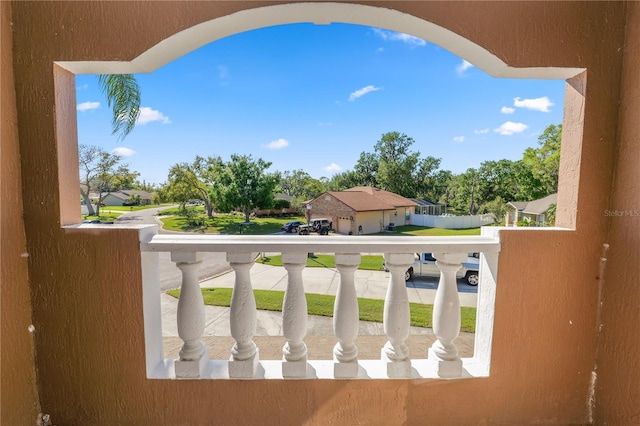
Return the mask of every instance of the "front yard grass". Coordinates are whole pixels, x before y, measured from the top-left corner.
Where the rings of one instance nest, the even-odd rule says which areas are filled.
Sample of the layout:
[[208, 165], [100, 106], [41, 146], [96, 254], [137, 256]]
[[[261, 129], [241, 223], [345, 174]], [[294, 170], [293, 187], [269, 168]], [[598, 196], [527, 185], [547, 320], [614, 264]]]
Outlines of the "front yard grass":
[[396, 233], [381, 233], [376, 235], [391, 235], [424, 236], [460, 236], [481, 235], [481, 228], [453, 229], [434, 228], [409, 225], [396, 227]]
[[[244, 224], [244, 215], [224, 214], [215, 214], [214, 218], [210, 219], [203, 215], [198, 218], [200, 224], [190, 224], [186, 217], [177, 215], [173, 216], [160, 218], [163, 223], [164, 229], [177, 231], [207, 233], [232, 234], [255, 235], [265, 235], [274, 233], [280, 231], [282, 226], [289, 221], [298, 220], [305, 220], [301, 217], [282, 217], [252, 218], [249, 225]], [[170, 215], [173, 209], [163, 212]], [[175, 209], [175, 215], [178, 209]]]
[[[330, 295], [306, 294], [308, 315], [315, 315], [332, 317], [335, 297]], [[257, 310], [282, 311], [284, 291], [254, 290]], [[358, 298], [360, 320], [364, 321], [383, 322], [384, 300]], [[410, 322], [412, 326], [432, 328], [433, 305], [410, 303]], [[203, 288], [202, 292], [205, 305], [229, 307], [233, 290], [229, 288]], [[475, 332], [476, 308], [461, 307], [461, 332]], [[179, 288], [166, 292], [170, 295], [177, 298], [180, 293]]]
[[[383, 270], [384, 257], [380, 255], [363, 255], [361, 258], [361, 262], [358, 269], [365, 270], [374, 270], [378, 271]], [[335, 256], [333, 255], [318, 254], [307, 258], [307, 267], [318, 267], [335, 268]], [[267, 265], [274, 266], [282, 266], [282, 259], [281, 255], [274, 255], [272, 256], [264, 256], [257, 260], [257, 262]]]
[[121, 214], [122, 213], [113, 212], [115, 213], [109, 212], [104, 212], [104, 214], [102, 208], [101, 210], [101, 214], [99, 216], [95, 215], [82, 215], [83, 220], [99, 220], [104, 222], [107, 221], [113, 221], [117, 219]]

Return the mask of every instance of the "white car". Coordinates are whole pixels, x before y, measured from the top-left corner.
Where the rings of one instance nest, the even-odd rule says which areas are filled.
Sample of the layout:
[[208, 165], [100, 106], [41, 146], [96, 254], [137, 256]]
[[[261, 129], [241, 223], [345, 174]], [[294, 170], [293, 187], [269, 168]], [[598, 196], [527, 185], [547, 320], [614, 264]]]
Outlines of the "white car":
[[[411, 280], [414, 274], [428, 276], [440, 277], [440, 270], [436, 264], [436, 260], [431, 253], [421, 253], [416, 255], [416, 259], [414, 262], [413, 266], [409, 267], [405, 274], [405, 281]], [[464, 278], [467, 284], [473, 286], [477, 286], [479, 282], [479, 253], [470, 253], [466, 261], [462, 263], [461, 267], [457, 272], [455, 277], [459, 279]], [[388, 270], [385, 265], [385, 271], [389, 271]]]

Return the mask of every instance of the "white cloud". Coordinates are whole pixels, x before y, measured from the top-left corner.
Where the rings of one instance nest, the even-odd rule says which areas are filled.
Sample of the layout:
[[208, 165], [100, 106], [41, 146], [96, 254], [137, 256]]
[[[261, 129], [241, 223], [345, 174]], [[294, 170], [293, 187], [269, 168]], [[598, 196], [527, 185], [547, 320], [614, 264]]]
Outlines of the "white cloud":
[[465, 138], [464, 136], [457, 136], [452, 138], [456, 142], [464, 142]]
[[89, 88], [87, 87], [89, 87], [87, 83], [85, 83], [85, 84], [77, 86], [77, 90], [85, 90]]
[[90, 102], [85, 102], [78, 104], [77, 105], [77, 111], [84, 111], [93, 110], [99, 108], [100, 104], [100, 102], [94, 102], [88, 101]]
[[518, 123], [507, 121], [493, 131], [502, 135], [511, 135], [522, 132], [528, 128], [527, 124], [522, 123]]
[[118, 147], [112, 150], [112, 154], [114, 154], [123, 157], [128, 157], [133, 156], [136, 152], [133, 150], [129, 148], [123, 147]]
[[411, 46], [422, 46], [426, 45], [426, 41], [417, 37], [413, 36], [403, 33], [396, 32], [383, 30], [378, 28], [372, 28], [373, 32], [382, 39], [386, 41], [400, 41], [405, 43]]
[[229, 72], [227, 67], [223, 65], [218, 65], [217, 67], [219, 79], [225, 79], [229, 76], [228, 75]]
[[474, 67], [475, 66], [465, 60], [463, 60], [456, 68], [457, 73], [460, 75], [464, 74], [465, 71], [470, 68]]
[[333, 123], [331, 122], [322, 122], [318, 123], [318, 126], [321, 127], [329, 127], [333, 126]]
[[136, 123], [143, 125], [152, 122], [156, 121], [160, 121], [164, 124], [168, 124], [171, 123], [170, 119], [161, 112], [157, 110], [153, 110], [152, 108], [148, 107], [140, 107], [140, 114]]
[[514, 106], [527, 109], [532, 110], [543, 112], [550, 112], [549, 107], [555, 105], [548, 97], [544, 96], [539, 98], [531, 99], [522, 99], [522, 100], [518, 97], [514, 98]]
[[288, 141], [282, 138], [279, 139], [275, 140], [266, 145], [263, 146], [267, 148], [267, 149], [274, 150], [281, 149], [286, 147], [290, 144], [289, 143]]
[[474, 130], [474, 133], [477, 134], [485, 134], [489, 133], [490, 129], [489, 128], [485, 128], [485, 129]]
[[352, 102], [368, 93], [381, 90], [381, 88], [371, 85], [364, 87], [351, 93], [348, 100]]
[[507, 107], [508, 106], [504, 106], [501, 108], [501, 112], [504, 114], [513, 114], [515, 112], [515, 108]]
[[343, 169], [341, 167], [335, 163], [332, 162], [330, 165], [325, 167], [324, 170], [327, 172], [334, 172], [332, 173], [338, 172]]

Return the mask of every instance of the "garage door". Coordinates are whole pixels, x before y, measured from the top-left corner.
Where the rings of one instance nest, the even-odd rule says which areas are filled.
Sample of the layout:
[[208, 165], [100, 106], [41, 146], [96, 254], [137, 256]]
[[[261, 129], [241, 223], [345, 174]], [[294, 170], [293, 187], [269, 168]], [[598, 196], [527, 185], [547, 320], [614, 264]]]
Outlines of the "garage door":
[[339, 218], [338, 227], [337, 232], [341, 234], [348, 234], [351, 230], [351, 220], [347, 219]]

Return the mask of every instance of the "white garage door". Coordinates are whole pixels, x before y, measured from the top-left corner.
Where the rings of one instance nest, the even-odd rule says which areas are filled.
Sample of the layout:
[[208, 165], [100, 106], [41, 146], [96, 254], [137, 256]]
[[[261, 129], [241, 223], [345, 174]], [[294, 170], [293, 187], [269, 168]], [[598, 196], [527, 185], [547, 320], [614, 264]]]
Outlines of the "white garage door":
[[351, 230], [351, 221], [348, 219], [339, 218], [338, 227], [337, 232], [341, 234], [348, 234]]

